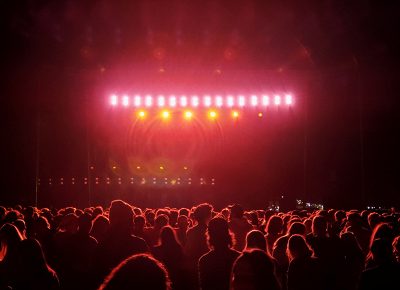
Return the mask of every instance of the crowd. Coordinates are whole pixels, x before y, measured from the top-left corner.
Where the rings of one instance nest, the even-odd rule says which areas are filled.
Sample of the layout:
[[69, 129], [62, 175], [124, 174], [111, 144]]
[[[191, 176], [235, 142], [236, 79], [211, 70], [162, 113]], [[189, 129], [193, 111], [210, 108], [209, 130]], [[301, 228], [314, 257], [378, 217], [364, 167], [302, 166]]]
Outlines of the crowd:
[[175, 208], [143, 209], [131, 205], [121, 200], [114, 200], [107, 209], [99, 206], [82, 209], [71, 207], [56, 209], [16, 206], [12, 208], [0, 207], [0, 289], [100, 289], [104, 290], [117, 289], [220, 289], [251, 290], [264, 289], [299, 290], [308, 289], [337, 290], [400, 289], [400, 215], [393, 210], [384, 212], [349, 210], [294, 210], [286, 213], [263, 210], [245, 210], [241, 205], [235, 204], [218, 211], [206, 203], [190, 208]]

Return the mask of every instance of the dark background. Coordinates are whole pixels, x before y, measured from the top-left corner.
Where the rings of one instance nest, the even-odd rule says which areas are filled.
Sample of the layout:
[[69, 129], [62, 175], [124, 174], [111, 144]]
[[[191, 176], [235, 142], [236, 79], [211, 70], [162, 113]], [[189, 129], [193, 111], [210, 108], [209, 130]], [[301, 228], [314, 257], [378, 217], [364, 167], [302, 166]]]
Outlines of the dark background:
[[[238, 130], [230, 130], [229, 124], [221, 124], [224, 132], [229, 132], [227, 139], [248, 134], [252, 144], [240, 146], [232, 144], [222, 157], [222, 164], [206, 163], [194, 167], [193, 175], [216, 172], [216, 186], [211, 189], [186, 189], [182, 191], [197, 201], [208, 200], [221, 204], [239, 201], [249, 206], [261, 207], [284, 192], [288, 199], [300, 198], [338, 207], [386, 206], [399, 205], [399, 144], [398, 84], [400, 8], [395, 1], [157, 1], [3, 1], [1, 9], [2, 95], [2, 167], [1, 202], [10, 204], [34, 202], [36, 168], [41, 178], [80, 177], [87, 176], [89, 163], [96, 166], [93, 176], [119, 175], [110, 171], [107, 160], [120, 149], [107, 151], [113, 154], [99, 154], [110, 143], [102, 142], [107, 131], [106, 138], [126, 138], [107, 122], [108, 118], [127, 124], [123, 116], [110, 115], [105, 100], [112, 91], [130, 92], [151, 88], [160, 91], [221, 91], [232, 92], [272, 90], [291, 90], [297, 101], [292, 111], [272, 112], [270, 121], [260, 127], [258, 119], [246, 118]], [[84, 204], [88, 202], [88, 187], [55, 187], [51, 190], [40, 189], [39, 205], [74, 203]], [[124, 190], [114, 189], [126, 197], [139, 190]], [[115, 197], [114, 193], [103, 192], [102, 198]], [[179, 191], [175, 191], [173, 201], [179, 201]], [[91, 188], [92, 197], [96, 198], [96, 189]], [[164, 196], [161, 200], [172, 203]], [[237, 158], [229, 158], [236, 152]]]

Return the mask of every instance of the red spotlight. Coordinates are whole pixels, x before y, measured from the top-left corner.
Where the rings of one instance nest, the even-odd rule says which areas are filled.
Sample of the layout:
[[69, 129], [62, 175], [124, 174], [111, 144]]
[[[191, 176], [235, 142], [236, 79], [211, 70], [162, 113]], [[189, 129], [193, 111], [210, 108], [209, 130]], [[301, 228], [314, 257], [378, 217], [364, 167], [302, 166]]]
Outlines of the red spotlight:
[[263, 113], [259, 112], [261, 113], [258, 113], [258, 117], [261, 117], [259, 118], [263, 117]]
[[208, 114], [209, 119], [216, 119], [217, 117], [217, 112], [215, 111], [209, 111]]
[[232, 111], [232, 116], [235, 120], [236, 119], [239, 117], [239, 112], [237, 111]]
[[171, 114], [170, 113], [169, 111], [166, 110], [162, 111], [161, 116], [164, 120], [165, 120], [169, 119]]
[[146, 112], [142, 110], [137, 113], [138, 118], [143, 119], [146, 117]]

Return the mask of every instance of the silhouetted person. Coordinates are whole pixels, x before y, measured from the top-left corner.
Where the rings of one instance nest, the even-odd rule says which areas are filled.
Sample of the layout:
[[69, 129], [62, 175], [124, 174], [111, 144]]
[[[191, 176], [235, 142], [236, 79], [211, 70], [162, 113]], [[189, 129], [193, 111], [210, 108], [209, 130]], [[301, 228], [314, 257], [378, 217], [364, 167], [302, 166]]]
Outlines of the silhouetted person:
[[102, 215], [98, 215], [92, 222], [92, 227], [90, 233], [90, 235], [94, 237], [98, 242], [99, 243], [101, 243], [105, 237], [109, 229], [110, 225], [109, 219], [106, 217]]
[[138, 254], [130, 257], [123, 261], [117, 266], [111, 272], [104, 281], [104, 283], [100, 286], [99, 290], [128, 290], [132, 289], [155, 290], [170, 290], [170, 283], [167, 270], [165, 268], [161, 263], [149, 255], [143, 254]]
[[151, 247], [157, 244], [160, 236], [160, 232], [163, 227], [169, 224], [169, 219], [167, 215], [165, 214], [159, 214], [155, 219], [154, 223], [154, 227], [147, 228], [145, 232], [145, 239], [148, 245]]
[[359, 213], [355, 212], [350, 212], [347, 216], [348, 224], [347, 228], [343, 231], [349, 231], [353, 232], [356, 237], [356, 238], [364, 253], [368, 253], [369, 248], [371, 231], [365, 227], [364, 226], [363, 221]]
[[263, 251], [267, 252], [267, 243], [265, 238], [262, 232], [258, 230], [253, 230], [249, 232], [246, 237], [246, 244], [245, 248], [246, 250], [255, 249], [259, 249]]
[[18, 286], [14, 289], [35, 290], [55, 290], [60, 288], [58, 277], [54, 270], [47, 264], [41, 247], [38, 241], [34, 239], [22, 240], [19, 247], [19, 257], [18, 280]]
[[361, 274], [364, 269], [364, 264], [365, 256], [355, 236], [352, 232], [347, 232], [342, 234], [341, 233], [342, 250], [344, 257], [345, 261], [343, 265], [343, 272], [342, 270], [343, 282], [342, 289], [354, 290], [358, 288], [359, 281]]
[[230, 233], [227, 221], [221, 217], [214, 217], [209, 223], [207, 233], [210, 251], [202, 256], [199, 260], [198, 266], [199, 272], [199, 285], [202, 290], [215, 289], [229, 289], [231, 272], [233, 263], [240, 254], [237, 250], [232, 249], [233, 243], [233, 239]]
[[160, 243], [151, 250], [155, 258], [163, 263], [168, 271], [172, 284], [172, 289], [185, 289], [184, 286], [185, 273], [184, 272], [184, 259], [183, 250], [181, 246], [176, 239], [175, 233], [172, 227], [166, 226], [162, 228], [160, 235]]
[[371, 238], [369, 247], [369, 251], [367, 255], [366, 262], [366, 269], [372, 268], [376, 266], [377, 265], [373, 258], [372, 252], [371, 251], [372, 243], [377, 239], [384, 239], [388, 241], [391, 244], [394, 237], [394, 235], [393, 228], [387, 223], [381, 223], [375, 227], [371, 235]]
[[95, 257], [95, 265], [97, 269], [96, 274], [99, 279], [103, 279], [106, 274], [110, 272], [112, 268], [119, 264], [123, 260], [128, 257], [135, 254], [147, 252], [149, 251], [147, 244], [143, 239], [132, 235], [133, 225], [133, 214], [131, 206], [122, 200], [114, 200], [111, 204], [109, 215], [110, 227], [105, 238], [98, 246]]
[[19, 265], [19, 247], [21, 242], [23, 238], [18, 229], [13, 225], [6, 222], [0, 229], [0, 289], [7, 289], [8, 286], [13, 289], [17, 286], [18, 276], [17, 272]]
[[394, 259], [391, 243], [385, 239], [377, 239], [372, 242], [371, 251], [373, 258], [376, 263], [376, 266], [372, 268], [366, 270], [362, 273], [361, 277], [359, 290], [399, 289], [400, 281], [400, 266]]
[[288, 290], [306, 290], [311, 289], [315, 290], [320, 289], [324, 289], [321, 279], [321, 274], [319, 270], [319, 266], [317, 258], [312, 257], [312, 251], [307, 244], [303, 236], [296, 234], [290, 237], [288, 241], [287, 249], [290, 262], [288, 270], [287, 287]]
[[146, 221], [144, 217], [140, 215], [136, 215], [134, 219], [134, 225], [133, 234], [136, 236], [140, 237], [144, 239], [145, 238], [145, 234], [144, 230], [146, 223]]
[[397, 236], [393, 241], [392, 245], [393, 247], [393, 253], [395, 258], [398, 263], [400, 263], [400, 236]]
[[188, 217], [184, 215], [180, 215], [177, 220], [177, 228], [175, 229], [177, 238], [180, 243], [183, 247], [186, 245], [187, 235], [187, 230], [189, 226], [189, 224]]
[[271, 257], [266, 252], [255, 249], [250, 251], [245, 251], [238, 257], [233, 266], [231, 282], [231, 289], [236, 290], [266, 290], [264, 289], [273, 290], [277, 290], [281, 288], [275, 275], [274, 263]]
[[236, 204], [232, 206], [230, 214], [229, 225], [229, 229], [231, 230], [235, 237], [235, 243], [234, 248], [239, 251], [243, 250], [245, 246], [245, 240], [247, 233], [253, 229], [253, 227], [252, 226], [244, 216], [244, 210], [242, 206], [238, 204]]
[[265, 237], [267, 242], [267, 246], [269, 253], [272, 253], [274, 244], [277, 239], [282, 236], [283, 228], [283, 222], [282, 218], [276, 215], [272, 215], [269, 219], [266, 226], [266, 233]]

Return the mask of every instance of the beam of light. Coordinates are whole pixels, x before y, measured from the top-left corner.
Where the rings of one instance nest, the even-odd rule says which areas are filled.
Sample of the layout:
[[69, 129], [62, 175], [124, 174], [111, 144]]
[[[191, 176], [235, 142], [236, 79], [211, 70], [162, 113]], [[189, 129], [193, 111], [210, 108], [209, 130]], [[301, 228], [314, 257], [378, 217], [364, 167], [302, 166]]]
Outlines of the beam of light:
[[209, 95], [205, 95], [203, 99], [204, 106], [206, 107], [210, 107], [212, 103], [211, 97]]
[[122, 99], [122, 104], [124, 107], [128, 107], [129, 105], [129, 97], [126, 95], [124, 95]]
[[145, 106], [147, 107], [151, 107], [153, 103], [152, 97], [151, 95], [147, 95], [145, 98]]
[[186, 96], [181, 96], [180, 99], [180, 106], [182, 107], [186, 107], [188, 103], [187, 98]]
[[251, 106], [255, 107], [256, 106], [258, 105], [258, 97], [255, 95], [251, 95], [250, 100]]
[[185, 111], [184, 114], [184, 118], [187, 120], [191, 120], [193, 116], [193, 112], [189, 111]]
[[170, 118], [171, 117], [171, 113], [169, 111], [165, 110], [163, 112], [162, 110], [161, 117], [165, 120], [166, 120]]
[[259, 118], [262, 118], [263, 117], [263, 113], [261, 112], [259, 112], [258, 115]]
[[240, 107], [244, 107], [245, 105], [245, 97], [243, 95], [239, 95], [241, 96], [238, 96], [238, 106]]
[[191, 103], [192, 107], [198, 107], [199, 103], [199, 100], [198, 96], [192, 96], [191, 99]]
[[274, 103], [277, 107], [278, 106], [281, 104], [281, 97], [279, 95], [275, 95], [274, 99]]
[[158, 107], [164, 107], [165, 105], [165, 97], [161, 95], [159, 97], [158, 95], [157, 103]]
[[215, 103], [216, 107], [222, 107], [223, 103], [223, 98], [221, 96], [217, 95], [215, 98]]
[[228, 95], [226, 99], [226, 103], [228, 107], [233, 107], [234, 105], [234, 100], [233, 96], [229, 95]]
[[289, 94], [285, 96], [285, 101], [286, 105], [287, 105], [289, 106], [293, 104], [293, 97]]
[[118, 97], [115, 95], [111, 95], [110, 99], [110, 103], [112, 106], [116, 106], [118, 103]]
[[140, 95], [135, 95], [134, 98], [134, 106], [136, 107], [140, 107], [141, 105], [141, 99]]
[[173, 95], [172, 94], [169, 98], [169, 106], [171, 107], [175, 107], [177, 103], [176, 97]]
[[263, 95], [262, 98], [262, 106], [268, 106], [269, 104], [269, 97], [267, 95]]
[[239, 112], [237, 111], [232, 111], [232, 113], [231, 114], [234, 119], [237, 119], [239, 116]]
[[213, 119], [212, 120], [217, 118], [217, 112], [212, 110], [213, 111], [209, 111], [208, 114], [209, 119]]

